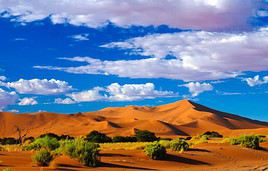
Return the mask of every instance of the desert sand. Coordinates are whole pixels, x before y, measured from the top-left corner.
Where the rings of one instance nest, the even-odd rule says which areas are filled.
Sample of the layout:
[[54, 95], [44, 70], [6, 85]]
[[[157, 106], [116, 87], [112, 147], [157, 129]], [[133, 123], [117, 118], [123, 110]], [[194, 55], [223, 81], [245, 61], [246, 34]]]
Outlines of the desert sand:
[[268, 143], [261, 143], [263, 150], [256, 150], [244, 148], [227, 144], [213, 144], [207, 143], [197, 145], [189, 151], [182, 153], [168, 151], [168, 158], [165, 160], [151, 160], [147, 157], [144, 154], [141, 150], [107, 150], [101, 151], [101, 161], [102, 163], [100, 167], [91, 168], [83, 166], [77, 161], [66, 156], [59, 156], [51, 163], [49, 167], [38, 167], [33, 164], [31, 160], [31, 152], [0, 152], [0, 159], [2, 162], [0, 168], [11, 168], [17, 171], [36, 171], [43, 170], [41, 171], [51, 170], [66, 171], [105, 170], [114, 170], [118, 171], [129, 170], [149, 170], [188, 171], [245, 171], [252, 170], [259, 171], [268, 169], [268, 165], [267, 161], [268, 155]]
[[208, 131], [216, 131], [226, 136], [233, 136], [243, 134], [263, 134], [268, 132], [268, 123], [249, 119], [235, 115], [226, 113], [211, 109], [193, 102], [187, 100], [184, 100], [160, 106], [151, 107], [141, 106], [134, 106], [107, 108], [98, 111], [73, 114], [61, 114], [44, 112], [34, 113], [17, 114], [5, 112], [0, 112], [0, 137], [18, 137], [15, 126], [21, 127], [23, 133], [27, 133], [27, 136], [33, 136], [35, 137], [45, 133], [54, 133], [60, 135], [65, 134], [75, 136], [81, 136], [86, 134], [93, 130], [98, 130], [111, 136], [120, 135], [130, 135], [134, 134], [134, 129], [138, 129], [149, 130], [156, 133], [159, 136], [173, 137], [179, 135], [196, 135]]

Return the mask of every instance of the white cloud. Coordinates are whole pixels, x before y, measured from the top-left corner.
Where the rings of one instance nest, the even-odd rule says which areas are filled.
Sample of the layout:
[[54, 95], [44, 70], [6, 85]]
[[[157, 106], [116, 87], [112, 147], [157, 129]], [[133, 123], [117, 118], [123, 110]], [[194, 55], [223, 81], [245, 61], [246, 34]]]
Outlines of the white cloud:
[[17, 96], [16, 92], [12, 91], [13, 92], [8, 92], [0, 88], [0, 111], [4, 109], [6, 106], [15, 104], [18, 99], [18, 94]]
[[49, 79], [33, 79], [29, 80], [19, 79], [18, 81], [12, 82], [6, 82], [8, 83], [1, 82], [1, 85], [4, 86], [11, 88], [14, 88], [18, 93], [23, 94], [28, 94], [47, 95], [60, 94], [65, 93], [71, 90], [72, 90], [72, 86], [69, 86], [67, 82], [59, 80], [53, 79], [47, 80]]
[[105, 97], [100, 94], [100, 92], [102, 89], [98, 87], [96, 87], [90, 90], [79, 92], [74, 92], [70, 94], [67, 94], [67, 96], [72, 98], [74, 101], [79, 102], [87, 102], [103, 100]]
[[252, 78], [248, 78], [244, 79], [247, 83], [248, 85], [252, 87], [258, 85], [267, 84], [268, 82], [268, 76], [265, 76], [261, 79], [259, 75], [256, 75], [256, 76]]
[[7, 78], [4, 76], [0, 76], [0, 81], [5, 81]]
[[74, 35], [70, 36], [71, 38], [77, 41], [85, 41], [89, 40], [88, 35], [90, 34], [76, 34], [78, 35]]
[[96, 87], [90, 90], [80, 92], [76, 92], [69, 94], [66, 95], [71, 98], [76, 102], [82, 102], [101, 101], [99, 100], [108, 101], [130, 101], [146, 99], [151, 99], [159, 97], [173, 97], [179, 95], [171, 91], [164, 91], [156, 90], [154, 85], [153, 83], [139, 84], [127, 84], [121, 85], [117, 83], [113, 83], [105, 87]]
[[54, 102], [56, 104], [75, 104], [76, 102], [70, 98], [66, 98], [64, 99], [60, 98], [56, 98]]
[[213, 86], [211, 84], [207, 83], [192, 82], [182, 85], [183, 86], [188, 88], [190, 93], [191, 93], [193, 97], [196, 97], [197, 96], [201, 93], [207, 91], [209, 91], [213, 90]]
[[109, 93], [109, 99], [113, 101], [128, 101], [146, 99], [151, 99], [159, 97], [172, 97], [176, 96], [176, 94], [170, 91], [163, 91], [155, 90], [155, 87], [153, 83], [139, 84], [131, 84], [119, 85], [118, 83], [114, 83], [108, 86], [106, 91]]
[[63, 23], [69, 23], [75, 25], [85, 25], [91, 27], [97, 27], [105, 25], [109, 21], [119, 26], [140, 25], [144, 26], [165, 24], [174, 27], [186, 28], [205, 29], [210, 30], [214, 29], [219, 30], [226, 28], [248, 28], [250, 17], [254, 17], [258, 13], [258, 9], [262, 6], [262, 2], [258, 0], [195, 0], [191, 1], [187, 0], [160, 0], [156, 1], [140, 0], [133, 0], [129, 1], [121, 0], [100, 0], [96, 1], [92, 0], [85, 1], [85, 0], [66, 1], [58, 0], [41, 0], [13, 1], [1, 0], [0, 3], [0, 11], [7, 11], [11, 14], [5, 16], [6, 18], [10, 15], [18, 17], [16, 18], [12, 18], [13, 21], [24, 22], [30, 22], [40, 20], [49, 16], [54, 24]]
[[26, 97], [22, 99], [20, 99], [20, 103], [19, 101], [18, 105], [22, 106], [31, 105], [35, 105], [39, 103], [34, 99], [36, 98], [32, 98]]
[[[212, 32], [201, 31], [172, 33], [164, 34], [154, 34], [130, 39], [123, 42], [115, 42], [104, 45], [101, 47], [128, 49], [135, 53], [140, 55], [149, 56], [149, 58], [132, 60], [119, 60], [111, 61], [95, 59], [88, 57], [60, 58], [60, 59], [89, 63], [86, 65], [71, 67], [43, 66], [35, 66], [35, 68], [43, 69], [56, 70], [79, 74], [99, 74], [116, 75], [120, 77], [141, 78], [164, 78], [191, 81], [216, 80], [235, 77], [242, 74], [247, 71], [251, 71], [258, 72], [267, 70], [268, 60], [268, 28], [263, 28], [252, 32], [234, 33]], [[171, 59], [167, 59], [168, 54], [175, 57]]]

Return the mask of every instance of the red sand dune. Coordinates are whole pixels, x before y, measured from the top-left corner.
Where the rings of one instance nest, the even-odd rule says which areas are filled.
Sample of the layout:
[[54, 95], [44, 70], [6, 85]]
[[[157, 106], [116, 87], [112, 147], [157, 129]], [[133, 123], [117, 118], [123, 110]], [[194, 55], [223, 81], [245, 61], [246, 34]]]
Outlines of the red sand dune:
[[107, 108], [94, 112], [89, 112], [69, 115], [43, 112], [22, 114], [16, 114], [5, 112], [0, 112], [0, 137], [17, 137], [15, 126], [20, 127], [25, 132], [27, 132], [27, 136], [37, 136], [44, 133], [69, 134], [67, 135], [78, 136], [84, 135], [93, 130], [97, 130], [113, 136], [116, 135], [130, 135], [134, 133], [134, 129], [146, 129], [154, 132], [159, 136], [191, 135], [195, 135], [207, 131], [217, 131], [225, 135], [230, 135], [249, 134], [258, 133], [263, 134], [268, 132], [268, 123], [254, 120], [214, 110], [187, 100], [183, 100], [177, 102], [160, 106], [151, 107], [139, 106], [134, 106]]

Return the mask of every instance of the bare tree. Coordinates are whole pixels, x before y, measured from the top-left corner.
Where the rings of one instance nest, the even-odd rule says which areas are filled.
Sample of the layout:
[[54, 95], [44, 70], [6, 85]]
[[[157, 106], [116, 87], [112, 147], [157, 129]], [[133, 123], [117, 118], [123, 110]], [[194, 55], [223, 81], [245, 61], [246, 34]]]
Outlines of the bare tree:
[[[20, 144], [22, 145], [24, 139], [27, 135], [28, 134], [28, 130], [23, 129], [17, 125], [15, 125], [16, 132], [18, 133], [18, 139]], [[24, 131], [24, 135], [23, 133]]]

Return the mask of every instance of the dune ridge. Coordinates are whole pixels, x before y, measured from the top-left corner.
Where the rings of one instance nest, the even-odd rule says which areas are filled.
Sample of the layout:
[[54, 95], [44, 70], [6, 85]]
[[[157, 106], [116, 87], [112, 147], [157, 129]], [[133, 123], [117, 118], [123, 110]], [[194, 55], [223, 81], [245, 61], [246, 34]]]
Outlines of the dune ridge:
[[38, 136], [45, 133], [55, 133], [60, 135], [65, 134], [75, 136], [85, 135], [92, 130], [97, 130], [106, 133], [111, 136], [120, 135], [133, 135], [135, 129], [146, 129], [154, 132], [159, 136], [194, 135], [202, 133], [205, 131], [217, 131], [224, 135], [255, 134], [268, 132], [268, 123], [250, 119], [243, 117], [215, 110], [199, 104], [186, 100], [182, 100], [176, 102], [164, 105], [151, 107], [143, 106], [109, 107], [98, 111], [73, 114], [61, 114], [44, 112], [34, 113], [16, 114], [8, 112], [0, 112], [0, 137], [16, 137], [17, 133], [15, 127], [21, 128], [22, 132], [27, 134], [27, 136]]

